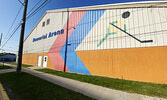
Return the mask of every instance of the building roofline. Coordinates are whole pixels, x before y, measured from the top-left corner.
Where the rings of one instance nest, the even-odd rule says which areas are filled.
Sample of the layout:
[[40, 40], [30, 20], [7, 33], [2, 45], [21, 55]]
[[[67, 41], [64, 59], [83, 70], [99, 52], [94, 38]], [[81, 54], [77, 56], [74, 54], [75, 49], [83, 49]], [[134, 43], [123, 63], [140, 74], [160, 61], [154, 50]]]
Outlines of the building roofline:
[[29, 33], [25, 39], [24, 40], [25, 42], [26, 40], [33, 31], [37, 26], [39, 23], [47, 13], [47, 11], [46, 11], [37, 23]]
[[54, 13], [63, 12], [72, 11], [76, 11], [91, 10], [95, 10], [110, 9], [116, 9], [120, 8], [118, 9], [129, 8], [137, 8], [141, 7], [139, 8], [146, 7], [167, 7], [167, 1], [141, 1], [139, 2], [135, 2], [119, 3], [108, 4], [102, 5], [86, 6], [82, 7], [66, 8], [62, 9], [50, 10], [46, 11], [44, 14], [33, 28], [26, 38], [25, 38], [24, 42], [25, 41], [36, 27], [43, 18], [47, 13]]
[[49, 13], [55, 12], [53, 13], [58, 12], [64, 12], [62, 11], [66, 12], [67, 10], [70, 11], [78, 11], [82, 10], [80, 11], [85, 10], [95, 10], [99, 9], [97, 10], [106, 9], [116, 9], [121, 8], [119, 9], [124, 8], [130, 8], [145, 7], [150, 7], [148, 6], [153, 7], [155, 6], [156, 7], [164, 6], [162, 7], [166, 6], [167, 8], [167, 5], [163, 4], [166, 3], [167, 3], [167, 1], [141, 1], [139, 2], [134, 2], [120, 3], [107, 4], [103, 5], [86, 6], [82, 7], [67, 8], [62, 9], [50, 10], [46, 11]]

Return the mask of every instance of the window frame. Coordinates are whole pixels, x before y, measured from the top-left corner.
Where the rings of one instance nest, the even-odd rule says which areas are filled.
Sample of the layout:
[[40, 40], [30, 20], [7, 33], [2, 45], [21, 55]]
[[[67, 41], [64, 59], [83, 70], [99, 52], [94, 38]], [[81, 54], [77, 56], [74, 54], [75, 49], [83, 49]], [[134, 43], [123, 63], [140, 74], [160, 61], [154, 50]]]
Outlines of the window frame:
[[45, 25], [45, 20], [42, 24], [42, 27], [46, 26]]
[[51, 24], [50, 23], [50, 19], [51, 18], [47, 19], [46, 24], [47, 25]]

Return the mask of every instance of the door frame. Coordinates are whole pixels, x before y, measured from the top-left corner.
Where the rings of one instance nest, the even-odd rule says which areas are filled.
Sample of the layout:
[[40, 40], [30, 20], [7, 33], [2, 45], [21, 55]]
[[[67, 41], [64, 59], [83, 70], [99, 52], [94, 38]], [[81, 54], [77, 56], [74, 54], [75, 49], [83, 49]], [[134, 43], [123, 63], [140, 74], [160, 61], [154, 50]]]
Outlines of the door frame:
[[43, 56], [43, 62], [42, 66], [43, 68], [47, 68], [47, 64], [48, 56]]
[[[41, 67], [42, 63], [41, 64], [42, 60], [42, 56], [38, 56], [37, 65], [39, 67]], [[40, 61], [39, 63], [39, 59], [40, 57]], [[40, 65], [39, 66], [39, 64], [40, 64]]]

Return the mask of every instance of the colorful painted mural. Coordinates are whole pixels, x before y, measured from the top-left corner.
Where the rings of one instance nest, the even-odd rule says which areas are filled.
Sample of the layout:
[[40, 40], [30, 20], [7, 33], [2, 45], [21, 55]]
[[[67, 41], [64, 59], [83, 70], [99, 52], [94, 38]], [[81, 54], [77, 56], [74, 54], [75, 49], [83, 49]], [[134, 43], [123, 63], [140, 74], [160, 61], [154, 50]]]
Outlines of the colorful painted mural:
[[[118, 31], [112, 27], [111, 26], [113, 24], [117, 24], [121, 25], [124, 29], [125, 33], [126, 31], [126, 24], [123, 23], [119, 21], [115, 21], [109, 24], [112, 24], [110, 25], [108, 25], [107, 28], [107, 33], [105, 37], [101, 40], [97, 46], [98, 48], [104, 41], [105, 40], [109, 37], [108, 36], [120, 33]], [[111, 30], [114, 32], [110, 33], [110, 31]]]
[[[149, 6], [147, 7], [141, 7], [114, 9], [85, 10], [64, 12], [57, 12], [49, 13], [45, 15], [34, 29], [29, 37], [25, 40], [24, 44], [24, 48], [23, 63], [28, 64], [37, 65], [37, 60], [38, 56], [48, 56], [48, 61], [47, 68], [55, 69], [57, 70], [64, 71], [64, 63], [66, 67], [65, 71], [70, 72], [92, 75], [97, 75], [110, 77], [131, 80], [150, 82], [167, 84], [167, 74], [166, 72], [167, 68], [167, 64], [165, 59], [167, 59], [166, 51], [167, 39], [167, 7], [153, 7]], [[31, 43], [32, 39], [44, 35], [48, 30], [51, 31], [59, 30], [63, 28], [63, 33], [52, 37]], [[42, 22], [48, 19], [48, 17], [51, 21], [51, 25], [41, 28]], [[68, 32], [68, 36], [66, 40], [66, 38]], [[32, 56], [32, 62], [30, 59]], [[42, 33], [44, 34], [37, 34]]]

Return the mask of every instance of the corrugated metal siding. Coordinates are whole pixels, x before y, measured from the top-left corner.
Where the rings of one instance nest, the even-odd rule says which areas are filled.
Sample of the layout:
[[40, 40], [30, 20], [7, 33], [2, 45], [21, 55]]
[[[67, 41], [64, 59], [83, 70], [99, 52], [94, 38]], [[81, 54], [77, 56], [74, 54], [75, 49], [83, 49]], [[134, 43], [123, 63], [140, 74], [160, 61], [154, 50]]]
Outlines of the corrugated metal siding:
[[[160, 46], [166, 46], [167, 44], [167, 39], [166, 41], [167, 33], [167, 8], [135, 8], [131, 9], [122, 9], [110, 10], [106, 10], [102, 17], [99, 20], [84, 39], [80, 45], [78, 46], [77, 51], [86, 50], [95, 50], [110, 49], [129, 48], [143, 47]], [[118, 29], [109, 24], [116, 21], [120, 22], [126, 25], [126, 31], [137, 38], [141, 40], [153, 40], [153, 42], [147, 43], [141, 43]], [[118, 34], [109, 35], [99, 46], [97, 46], [104, 37], [106, 37], [108, 33], [107, 30], [108, 25], [114, 29], [117, 30]], [[127, 19], [122, 18], [122, 14], [127, 11], [131, 12], [130, 13], [130, 15]], [[116, 25], [122, 29], [125, 29], [118, 23], [114, 24]], [[109, 29], [109, 33], [113, 33], [113, 30]], [[91, 20], [94, 21], [95, 19]]]
[[[30, 36], [25, 40], [27, 41], [24, 41], [24, 48], [23, 52], [24, 54], [31, 53], [38, 53], [47, 52], [49, 51], [51, 47], [58, 35], [56, 36], [55, 36], [45, 39], [34, 42], [33, 43], [33, 38], [37, 38], [47, 34], [47, 37], [51, 31], [52, 34], [54, 32], [62, 29], [67, 20], [67, 12], [60, 12], [58, 13], [52, 13], [46, 14], [43, 18], [35, 28], [32, 32]], [[42, 27], [42, 23], [45, 22], [45, 24], [46, 24], [47, 19], [50, 19], [50, 23], [49, 25], [45, 25], [46, 26]]]
[[[165, 78], [162, 78], [162, 76], [167, 76], [166, 69], [167, 71], [165, 60], [167, 57], [165, 52], [167, 43], [167, 7], [139, 7], [141, 8], [113, 9], [99, 10], [77, 11], [70, 12], [68, 30], [68, 36], [66, 70], [67, 71], [86, 74], [93, 75], [99, 75], [125, 79], [132, 80], [152, 82], [161, 83], [166, 83], [167, 82]], [[63, 71], [64, 67], [67, 26], [67, 12], [53, 13], [55, 12], [46, 14], [39, 24], [34, 30], [24, 43], [24, 52], [28, 54], [24, 56], [32, 57], [27, 55], [30, 53], [46, 53], [49, 57], [49, 62], [53, 63], [48, 65], [54, 66], [54, 69]], [[64, 34], [59, 35], [49, 38], [35, 42], [32, 42], [32, 38], [40, 36], [47, 33], [62, 29], [64, 29]], [[44, 28], [43, 29], [41, 23], [50, 17], [52, 23]], [[153, 42], [146, 43], [142, 43], [132, 37], [133, 36], [141, 40], [152, 40]], [[128, 11], [131, 15], [127, 18], [123, 18], [123, 13]], [[131, 36], [127, 35], [124, 31], [128, 32]], [[117, 27], [113, 26], [112, 24], [116, 25]]]

